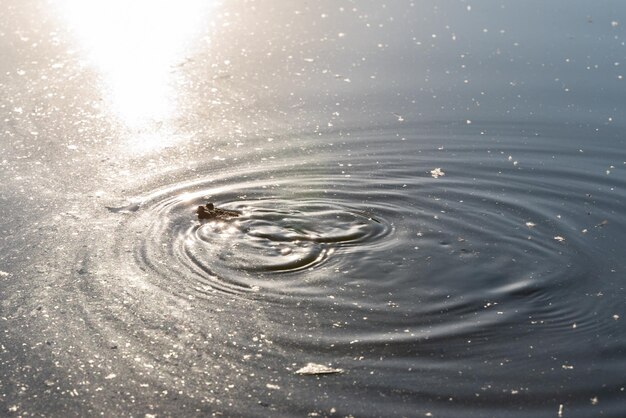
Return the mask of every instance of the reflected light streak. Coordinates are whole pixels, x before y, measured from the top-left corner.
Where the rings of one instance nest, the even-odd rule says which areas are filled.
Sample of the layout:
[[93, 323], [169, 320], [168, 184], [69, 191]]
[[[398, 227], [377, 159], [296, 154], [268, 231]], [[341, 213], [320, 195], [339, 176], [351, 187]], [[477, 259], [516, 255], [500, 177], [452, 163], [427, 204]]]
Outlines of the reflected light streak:
[[62, 12], [88, 56], [88, 60], [93, 63], [101, 74], [106, 90], [105, 96], [109, 101], [114, 112], [128, 128], [137, 130], [161, 123], [175, 114], [177, 97], [176, 74], [176, 65], [184, 62], [185, 52], [191, 42], [209, 23], [209, 12], [215, 2], [204, 0], [165, 1], [161, 0], [60, 0]]

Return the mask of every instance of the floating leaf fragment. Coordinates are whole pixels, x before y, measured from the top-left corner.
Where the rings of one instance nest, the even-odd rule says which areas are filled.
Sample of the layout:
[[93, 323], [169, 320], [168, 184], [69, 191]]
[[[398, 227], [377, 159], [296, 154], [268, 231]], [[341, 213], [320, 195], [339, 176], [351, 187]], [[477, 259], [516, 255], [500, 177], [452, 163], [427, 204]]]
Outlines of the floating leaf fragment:
[[343, 373], [343, 369], [334, 368], [330, 367], [320, 364], [312, 363], [308, 363], [307, 365], [301, 368], [296, 371], [297, 374], [306, 375], [334, 374], [335, 373]]
[[433, 178], [437, 178], [445, 175], [445, 171], [444, 173], [441, 168], [436, 168], [432, 170], [431, 169], [430, 173]]

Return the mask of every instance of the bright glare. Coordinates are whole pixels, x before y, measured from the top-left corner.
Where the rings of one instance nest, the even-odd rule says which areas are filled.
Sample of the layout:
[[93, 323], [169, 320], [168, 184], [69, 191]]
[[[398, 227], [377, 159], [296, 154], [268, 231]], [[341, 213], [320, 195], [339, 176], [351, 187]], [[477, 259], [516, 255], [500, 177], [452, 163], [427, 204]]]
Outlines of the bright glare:
[[177, 104], [176, 66], [184, 62], [186, 53], [191, 42], [210, 21], [209, 11], [213, 2], [205, 0], [185, 0], [175, 1], [153, 0], [60, 0], [63, 7], [63, 14], [86, 52], [87, 58], [100, 71], [106, 90], [105, 97], [110, 103], [114, 112], [129, 129], [141, 129], [152, 124], [161, 123], [174, 115]]

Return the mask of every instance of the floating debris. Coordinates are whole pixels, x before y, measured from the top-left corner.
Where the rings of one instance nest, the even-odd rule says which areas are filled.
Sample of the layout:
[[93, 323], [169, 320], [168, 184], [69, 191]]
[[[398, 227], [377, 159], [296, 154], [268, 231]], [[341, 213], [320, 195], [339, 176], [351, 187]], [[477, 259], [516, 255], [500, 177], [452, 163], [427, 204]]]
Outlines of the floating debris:
[[532, 228], [536, 226], [536, 224], [530, 221], [528, 222], [525, 223], [525, 224], [528, 228]]
[[296, 371], [297, 374], [306, 375], [313, 375], [328, 374], [343, 373], [343, 369], [334, 368], [319, 364], [313, 363], [308, 363], [306, 366], [301, 368]]
[[142, 202], [135, 202], [122, 206], [105, 206], [105, 208], [114, 213], [128, 213], [137, 212], [140, 208], [142, 204]]
[[203, 206], [198, 206], [196, 212], [198, 219], [203, 220], [224, 220], [239, 216], [241, 214], [239, 211], [216, 208], [211, 201]]
[[555, 236], [554, 239], [555, 240], [559, 242], [564, 242], [565, 240], [565, 238], [561, 236]]
[[441, 176], [445, 176], [445, 172], [443, 172], [441, 168], [436, 168], [432, 170], [431, 169], [430, 173], [433, 178], [437, 178]]

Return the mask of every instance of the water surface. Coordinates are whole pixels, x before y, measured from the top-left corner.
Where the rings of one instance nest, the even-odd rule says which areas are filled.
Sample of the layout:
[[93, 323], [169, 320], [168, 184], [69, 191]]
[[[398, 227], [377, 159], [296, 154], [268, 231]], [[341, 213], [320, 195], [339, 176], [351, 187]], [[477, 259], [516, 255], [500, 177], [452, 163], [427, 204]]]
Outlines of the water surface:
[[[624, 48], [621, 3], [539, 2], [336, 3], [189, 2], [177, 7], [149, 3], [131, 8], [115, 3], [83, 7], [70, 1], [7, 3], [0, 25], [2, 99], [0, 289], [2, 297], [1, 407], [6, 415], [113, 415], [380, 416], [623, 416], [625, 408], [624, 253], [626, 190], [623, 85]], [[194, 208], [209, 201], [242, 214], [227, 221], [198, 221]], [[343, 372], [316, 376], [298, 374], [307, 363], [323, 364]]]

